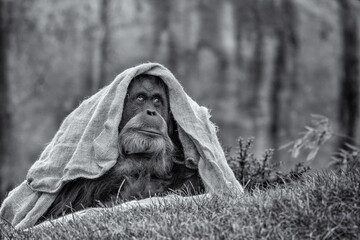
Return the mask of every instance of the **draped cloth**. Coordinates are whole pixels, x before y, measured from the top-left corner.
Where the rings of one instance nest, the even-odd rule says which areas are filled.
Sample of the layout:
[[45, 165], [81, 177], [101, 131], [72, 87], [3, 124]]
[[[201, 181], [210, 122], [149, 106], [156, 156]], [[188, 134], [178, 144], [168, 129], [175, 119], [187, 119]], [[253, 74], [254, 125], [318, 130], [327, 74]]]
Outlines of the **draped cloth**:
[[186, 94], [180, 83], [168, 69], [158, 63], [146, 63], [126, 70], [120, 74], [108, 85], [83, 102], [65, 118], [52, 140], [43, 151], [40, 157], [30, 168], [25, 181], [10, 192], [0, 208], [0, 217], [19, 229], [23, 229], [33, 226], [52, 204], [62, 186], [67, 182], [81, 177], [91, 179], [98, 178], [114, 166], [119, 155], [118, 144], [118, 127], [120, 123], [128, 86], [133, 78], [140, 74], [146, 74], [160, 77], [167, 86], [169, 94], [170, 108], [178, 128], [180, 142], [183, 146], [185, 158], [184, 165], [191, 168], [198, 168], [200, 176], [205, 186], [207, 193], [222, 194], [238, 194], [243, 192], [242, 187], [236, 179], [228, 165], [216, 134], [216, 127], [210, 120], [210, 114], [207, 108], [200, 106]]

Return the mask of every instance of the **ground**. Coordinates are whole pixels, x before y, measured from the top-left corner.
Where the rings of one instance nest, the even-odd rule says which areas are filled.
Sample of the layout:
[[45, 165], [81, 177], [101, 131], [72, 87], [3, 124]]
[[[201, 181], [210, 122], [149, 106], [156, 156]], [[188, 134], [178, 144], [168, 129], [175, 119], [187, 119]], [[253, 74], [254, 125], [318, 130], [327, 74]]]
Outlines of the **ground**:
[[130, 210], [125, 212], [120, 212], [109, 209], [105, 209], [98, 215], [89, 219], [82, 220], [75, 218], [66, 224], [59, 223], [44, 229], [24, 232], [12, 230], [5, 230], [5, 224], [2, 225], [3, 231], [3, 237], [11, 239], [358, 239], [360, 235], [360, 169], [353, 169], [345, 174], [337, 174], [325, 171], [308, 173], [300, 180], [266, 190], [256, 190], [251, 193], [247, 192], [234, 198], [226, 196], [220, 196], [207, 199], [185, 202], [179, 198], [174, 202], [165, 202], [161, 206]]

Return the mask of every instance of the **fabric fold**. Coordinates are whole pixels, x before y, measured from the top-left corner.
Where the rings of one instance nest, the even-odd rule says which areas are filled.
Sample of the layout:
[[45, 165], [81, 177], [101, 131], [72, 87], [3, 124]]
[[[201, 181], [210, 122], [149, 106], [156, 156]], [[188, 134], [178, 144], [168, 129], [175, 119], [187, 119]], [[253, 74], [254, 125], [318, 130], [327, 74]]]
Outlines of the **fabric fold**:
[[178, 132], [180, 141], [183, 147], [184, 150], [185, 148], [184, 155], [184, 163], [183, 163], [187, 168], [194, 169], [198, 169], [199, 159], [200, 161], [200, 155], [193, 142], [185, 132], [179, 127]]

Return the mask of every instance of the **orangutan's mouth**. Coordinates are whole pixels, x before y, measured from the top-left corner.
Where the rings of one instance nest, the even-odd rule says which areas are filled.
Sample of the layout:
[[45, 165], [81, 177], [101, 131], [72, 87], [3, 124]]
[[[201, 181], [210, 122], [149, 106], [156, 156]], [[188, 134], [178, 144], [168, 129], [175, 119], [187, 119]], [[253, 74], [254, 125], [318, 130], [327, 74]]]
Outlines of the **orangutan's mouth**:
[[136, 131], [142, 133], [146, 135], [155, 136], [160, 137], [158, 136], [162, 136], [163, 135], [159, 132], [152, 130], [145, 129], [147, 130], [141, 129], [135, 129]]

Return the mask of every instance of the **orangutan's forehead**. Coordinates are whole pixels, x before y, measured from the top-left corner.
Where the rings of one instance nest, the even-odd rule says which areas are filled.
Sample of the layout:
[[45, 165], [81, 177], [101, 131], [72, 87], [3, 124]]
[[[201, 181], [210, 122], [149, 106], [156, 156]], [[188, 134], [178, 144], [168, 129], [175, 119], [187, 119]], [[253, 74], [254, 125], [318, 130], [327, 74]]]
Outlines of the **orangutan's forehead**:
[[160, 78], [153, 76], [148, 76], [144, 75], [146, 76], [140, 76], [133, 79], [129, 87], [129, 91], [130, 93], [134, 91], [135, 90], [140, 90], [140, 89], [147, 92], [166, 92], [165, 84], [164, 84]]
[[156, 89], [160, 87], [159, 82], [154, 79], [146, 79], [140, 82], [139, 83], [140, 87], [148, 91], [154, 91], [152, 90]]

